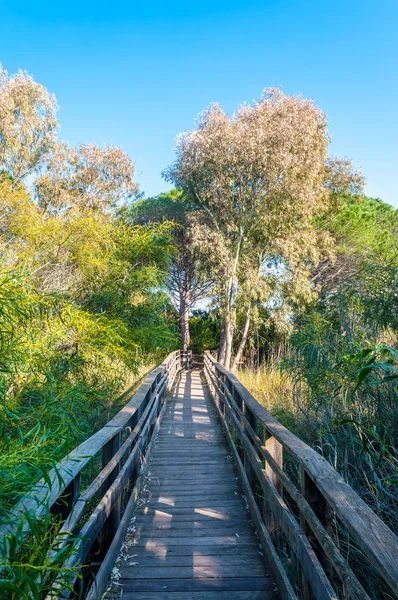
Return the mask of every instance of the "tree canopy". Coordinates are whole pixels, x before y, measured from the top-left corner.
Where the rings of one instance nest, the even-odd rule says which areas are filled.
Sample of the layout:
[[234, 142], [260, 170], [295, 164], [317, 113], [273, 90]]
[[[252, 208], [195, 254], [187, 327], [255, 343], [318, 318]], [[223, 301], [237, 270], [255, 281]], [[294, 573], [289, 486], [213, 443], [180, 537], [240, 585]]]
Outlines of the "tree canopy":
[[176, 159], [164, 175], [186, 194], [187, 202], [195, 209], [192, 215], [196, 243], [202, 255], [207, 255], [211, 263], [213, 275], [217, 281], [220, 312], [222, 320], [219, 355], [220, 361], [229, 369], [232, 354], [236, 324], [236, 305], [240, 291], [247, 287], [247, 272], [258, 273], [250, 278], [251, 286], [262, 285], [266, 268], [272, 264], [277, 268], [280, 264], [288, 272], [290, 281], [302, 287], [309, 278], [311, 265], [319, 262], [327, 240], [314, 225], [314, 219], [328, 209], [338, 194], [345, 192], [358, 193], [363, 185], [362, 177], [347, 160], [329, 159], [327, 155], [329, 140], [325, 115], [314, 103], [299, 96], [288, 96], [278, 89], [265, 90], [260, 100], [251, 105], [242, 105], [231, 118], [216, 104], [201, 114], [196, 130], [180, 135], [177, 141]]

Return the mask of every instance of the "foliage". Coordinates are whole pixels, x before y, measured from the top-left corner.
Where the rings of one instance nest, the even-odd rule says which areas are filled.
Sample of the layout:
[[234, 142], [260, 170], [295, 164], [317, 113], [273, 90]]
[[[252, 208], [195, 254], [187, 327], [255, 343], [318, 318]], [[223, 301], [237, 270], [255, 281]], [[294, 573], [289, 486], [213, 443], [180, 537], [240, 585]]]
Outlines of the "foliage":
[[[76, 541], [73, 537], [70, 544], [65, 545], [50, 558], [48, 551], [55, 532], [59, 527], [59, 522], [47, 512], [42, 520], [38, 521], [34, 512], [26, 512], [23, 516], [15, 533], [3, 540], [3, 544], [0, 548], [0, 556], [8, 555], [7, 565], [2, 565], [2, 577], [0, 581], [0, 592], [2, 598], [11, 597], [20, 600], [40, 600], [43, 596], [43, 591], [51, 589], [51, 585], [55, 578], [60, 586], [67, 591], [71, 588], [69, 577], [73, 573], [78, 578], [82, 577], [78, 568], [65, 569], [62, 564], [75, 552]], [[28, 538], [24, 537], [23, 529], [26, 520], [30, 531]]]
[[328, 215], [327, 226], [338, 241], [338, 251], [347, 254], [358, 254], [362, 257], [389, 263], [397, 258], [398, 228], [398, 215], [396, 210], [391, 206], [378, 199], [364, 197], [360, 200], [347, 196], [340, 209], [332, 215]]
[[108, 211], [136, 197], [139, 189], [138, 184], [134, 181], [135, 165], [131, 159], [121, 148], [108, 146], [102, 149], [93, 144], [88, 145], [82, 144], [74, 149], [65, 143], [59, 143], [54, 148], [52, 152], [47, 158], [45, 171], [36, 179], [35, 186], [39, 204], [49, 212], [64, 212], [72, 207], [81, 209], [85, 208]]
[[201, 310], [195, 310], [189, 321], [191, 333], [191, 348], [193, 353], [203, 355], [206, 350], [216, 350], [218, 345], [219, 331], [219, 322], [218, 315]]
[[174, 305], [179, 314], [183, 349], [187, 350], [190, 346], [190, 332], [189, 315], [197, 303], [204, 299], [210, 290], [210, 276], [205, 264], [194, 242], [189, 206], [184, 200], [184, 196], [182, 192], [174, 189], [167, 193], [160, 194], [156, 197], [139, 201], [126, 211], [125, 215], [135, 223], [145, 224], [152, 223], [164, 223], [169, 222], [173, 224], [172, 233], [175, 250], [166, 281], [167, 289]]
[[[398, 379], [398, 370], [397, 363], [398, 353], [392, 348], [387, 346], [379, 347], [377, 346], [373, 348], [366, 348], [360, 352], [346, 357], [347, 360], [360, 363], [360, 367], [354, 391], [355, 393], [365, 380], [373, 376], [372, 384], [377, 385]], [[375, 374], [377, 377], [376, 381], [374, 378]]]
[[45, 87], [35, 82], [31, 76], [21, 71], [10, 77], [0, 63], [0, 170], [9, 174], [13, 181], [18, 182], [34, 171], [41, 164], [56, 140], [57, 126], [57, 104], [54, 96], [49, 94]]
[[237, 300], [240, 293], [248, 306], [259, 296], [264, 303], [263, 281], [284, 270], [286, 282], [296, 296], [304, 289], [310, 290], [308, 281], [312, 265], [319, 262], [329, 239], [325, 232], [321, 233], [314, 225], [314, 220], [333, 203], [337, 195], [347, 191], [358, 193], [362, 185], [362, 177], [347, 160], [327, 159], [329, 139], [325, 115], [314, 103], [299, 96], [286, 96], [278, 89], [266, 90], [260, 100], [251, 106], [245, 104], [230, 118], [217, 103], [200, 115], [197, 129], [179, 136], [176, 151], [176, 160], [165, 173], [167, 179], [185, 192], [188, 201], [195, 210], [192, 214], [196, 243], [204, 259], [210, 262], [215, 282], [214, 294], [218, 296], [221, 321], [219, 360], [229, 369], [236, 325]]

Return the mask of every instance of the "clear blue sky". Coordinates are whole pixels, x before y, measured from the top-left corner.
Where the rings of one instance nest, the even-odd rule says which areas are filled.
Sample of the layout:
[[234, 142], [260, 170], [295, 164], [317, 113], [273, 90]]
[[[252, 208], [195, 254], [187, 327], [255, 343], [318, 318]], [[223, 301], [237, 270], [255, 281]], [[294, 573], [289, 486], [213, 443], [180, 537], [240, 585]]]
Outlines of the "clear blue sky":
[[0, 0], [0, 60], [9, 73], [23, 67], [55, 94], [60, 106], [61, 136], [73, 144], [80, 142], [108, 143], [123, 146], [137, 162], [139, 183], [146, 194], [151, 195], [170, 188], [161, 178], [161, 170], [172, 161], [175, 134], [193, 127], [196, 115], [212, 101], [218, 101], [231, 113], [240, 103], [258, 97], [264, 87], [282, 85], [286, 93], [301, 93], [316, 100], [329, 117], [333, 154], [349, 156], [362, 169], [367, 179], [367, 193], [398, 205], [398, 0], [183, 0], [110, 1], [98, 0]]

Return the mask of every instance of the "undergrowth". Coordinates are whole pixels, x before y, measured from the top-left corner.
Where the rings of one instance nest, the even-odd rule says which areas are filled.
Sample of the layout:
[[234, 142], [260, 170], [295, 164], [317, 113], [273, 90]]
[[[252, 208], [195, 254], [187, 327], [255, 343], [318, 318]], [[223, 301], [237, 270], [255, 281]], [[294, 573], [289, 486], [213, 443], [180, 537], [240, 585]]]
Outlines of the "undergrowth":
[[[336, 386], [335, 393], [326, 400], [305, 381], [298, 379], [296, 371], [290, 369], [294, 362], [288, 353], [278, 361], [272, 361], [255, 371], [244, 369], [239, 372], [238, 377], [264, 407], [290, 430], [324, 456], [362, 498], [394, 532], [398, 534], [398, 410], [396, 380], [396, 356], [393, 348], [388, 348], [388, 355], [394, 357], [390, 360], [384, 355], [383, 362], [376, 361], [381, 349], [370, 349], [345, 357], [346, 369], [355, 369], [351, 384]], [[335, 539], [341, 552], [351, 563], [359, 578], [370, 592], [370, 597], [376, 599], [387, 599], [391, 598], [383, 583], [349, 534], [341, 521], [336, 519], [333, 527]], [[285, 468], [295, 480], [299, 474], [285, 453]], [[340, 365], [341, 370], [338, 376], [342, 379], [344, 367]], [[329, 381], [333, 379], [333, 373], [329, 373]]]

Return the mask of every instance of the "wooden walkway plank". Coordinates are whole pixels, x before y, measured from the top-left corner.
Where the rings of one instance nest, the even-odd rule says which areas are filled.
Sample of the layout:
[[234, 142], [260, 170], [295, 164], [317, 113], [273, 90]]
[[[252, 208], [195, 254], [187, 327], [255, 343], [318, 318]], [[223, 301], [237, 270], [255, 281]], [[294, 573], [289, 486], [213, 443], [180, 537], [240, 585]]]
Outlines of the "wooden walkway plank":
[[[185, 592], [166, 592], [162, 591], [159, 596], [159, 592], [125, 592], [123, 595], [123, 600], [215, 600], [214, 592], [193, 592], [189, 593]], [[274, 592], [266, 591], [218, 591], [216, 596], [217, 600], [274, 600], [275, 596]]]
[[119, 568], [120, 572], [119, 587], [123, 589], [123, 600], [183, 600], [274, 600], [277, 596], [276, 587], [262, 556], [234, 463], [225, 437], [199, 370], [180, 373], [172, 398], [168, 399], [164, 416], [148, 468], [145, 504], [138, 507], [126, 538]]

